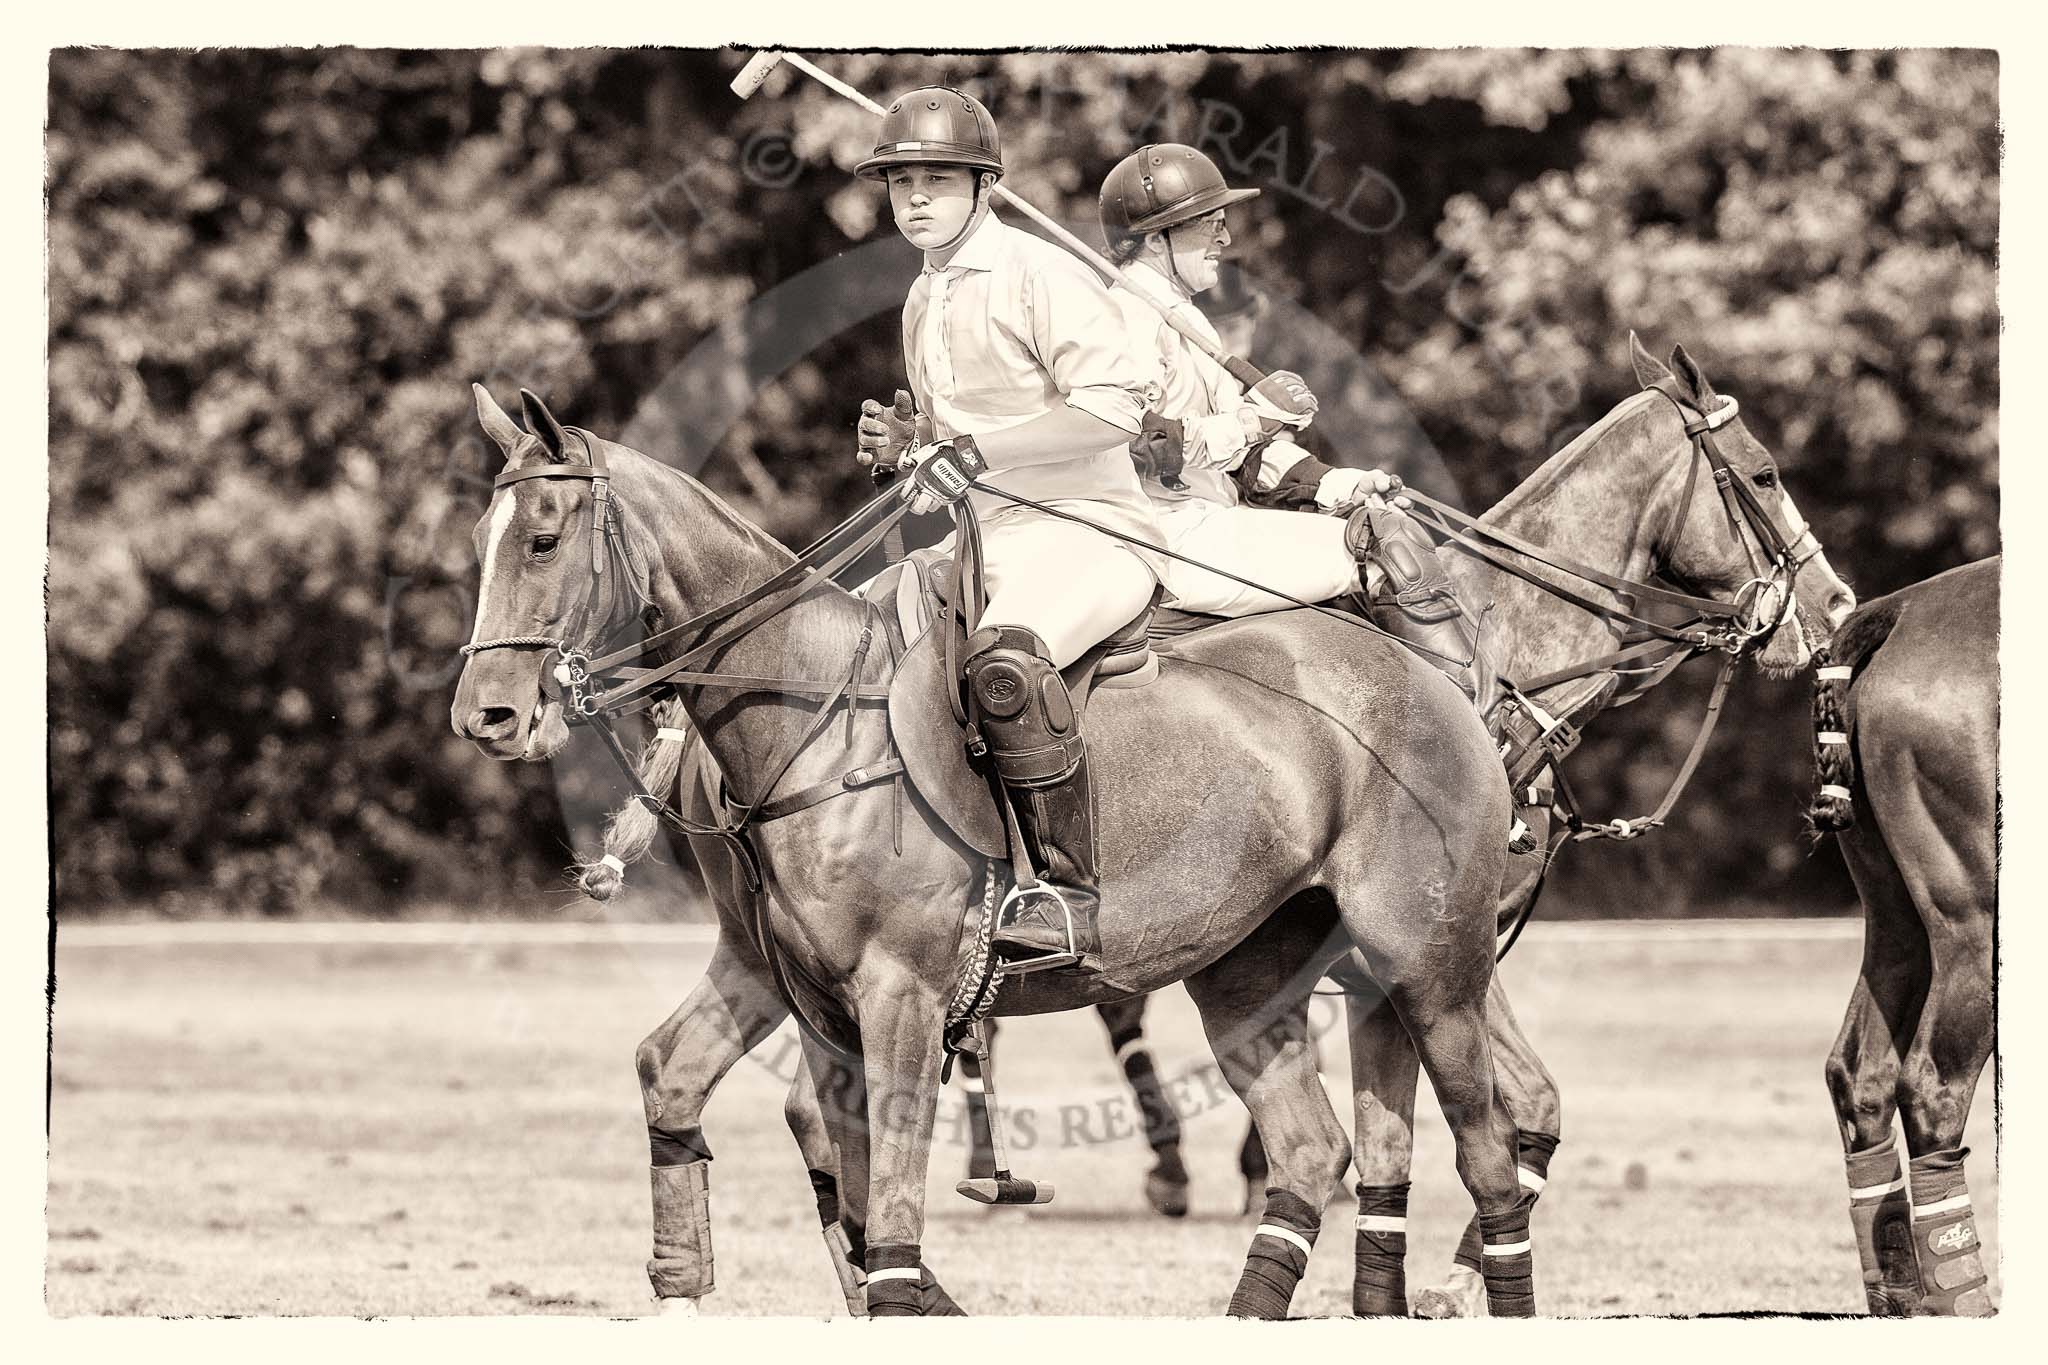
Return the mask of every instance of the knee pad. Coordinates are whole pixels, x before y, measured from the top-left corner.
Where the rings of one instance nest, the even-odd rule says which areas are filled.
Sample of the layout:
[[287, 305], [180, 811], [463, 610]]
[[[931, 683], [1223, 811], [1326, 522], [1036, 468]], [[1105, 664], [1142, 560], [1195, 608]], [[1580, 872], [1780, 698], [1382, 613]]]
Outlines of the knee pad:
[[1369, 564], [1382, 570], [1394, 600], [1412, 613], [1426, 602], [1438, 607], [1442, 617], [1459, 614], [1458, 604], [1428, 535], [1398, 507], [1382, 503], [1369, 503], [1356, 509], [1346, 521], [1345, 543], [1362, 567]]
[[1020, 627], [998, 626], [975, 632], [967, 641], [965, 679], [999, 774], [1007, 782], [1023, 787], [1056, 785], [1072, 777], [1082, 758], [1076, 712], [1059, 672], [1047, 658], [1044, 645], [1033, 632]]

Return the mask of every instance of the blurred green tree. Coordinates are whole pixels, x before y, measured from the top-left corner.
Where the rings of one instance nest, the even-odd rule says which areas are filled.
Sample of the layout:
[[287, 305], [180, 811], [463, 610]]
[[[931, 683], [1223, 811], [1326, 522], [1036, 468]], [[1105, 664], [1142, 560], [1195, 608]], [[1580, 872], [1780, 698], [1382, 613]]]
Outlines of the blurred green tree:
[[[492, 765], [448, 732], [453, 648], [467, 637], [475, 568], [468, 538], [493, 466], [469, 414], [468, 383], [542, 391], [567, 421], [646, 437], [787, 541], [812, 535], [863, 496], [846, 437], [852, 406], [901, 382], [895, 302], [916, 268], [873, 188], [847, 174], [873, 136], [866, 114], [790, 71], [743, 104], [725, 86], [745, 54], [639, 50], [323, 51], [61, 51], [51, 54], [48, 135], [51, 477], [49, 624], [52, 827], [59, 907], [77, 912], [124, 901], [284, 912], [321, 900], [388, 909], [414, 899], [529, 905], [558, 881], [582, 814], [615, 794], [596, 770]], [[1781, 454], [1802, 506], [1858, 588], [1880, 592], [1997, 548], [1997, 64], [1990, 53], [1717, 51], [832, 55], [832, 69], [875, 95], [936, 79], [973, 88], [999, 115], [1013, 187], [1078, 227], [1092, 223], [1098, 177], [1140, 140], [1194, 140], [1266, 195], [1237, 220], [1241, 260], [1264, 288], [1298, 304], [1345, 356], [1317, 355], [1305, 331], [1261, 343], [1318, 379], [1333, 457], [1387, 465], [1481, 508], [1630, 389], [1623, 335], [1687, 344]], [[1753, 680], [1672, 833], [1568, 865], [1559, 902], [1673, 912], [1685, 897], [1841, 901], [1846, 886], [1831, 858], [1807, 861], [1793, 821], [1806, 783], [1803, 686]], [[1595, 804], [1646, 809], [1688, 738], [1682, 704], [1702, 680], [1602, 721], [1575, 767]], [[769, 302], [769, 292], [871, 240], [855, 282]], [[832, 310], [836, 331], [790, 355], [793, 318], [776, 310]]]

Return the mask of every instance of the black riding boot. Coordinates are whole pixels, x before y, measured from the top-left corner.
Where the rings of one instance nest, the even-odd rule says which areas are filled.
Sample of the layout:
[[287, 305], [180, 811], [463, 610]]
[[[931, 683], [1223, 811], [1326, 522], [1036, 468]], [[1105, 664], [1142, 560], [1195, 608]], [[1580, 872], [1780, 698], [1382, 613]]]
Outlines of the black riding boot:
[[1430, 651], [1421, 656], [1452, 677], [1485, 717], [1499, 696], [1497, 661], [1479, 629], [1479, 614], [1465, 608], [1429, 537], [1404, 511], [1388, 503], [1373, 501], [1356, 509], [1347, 520], [1346, 542], [1360, 565], [1361, 593], [1377, 625]]
[[998, 774], [1010, 792], [1031, 862], [1050, 887], [1044, 892], [1012, 895], [993, 933], [993, 949], [1004, 961], [1027, 966], [1032, 959], [1075, 952], [1086, 963], [1099, 959], [1094, 805], [1084, 748], [1071, 698], [1043, 643], [1028, 629], [1004, 626], [976, 631], [967, 641], [964, 675]]

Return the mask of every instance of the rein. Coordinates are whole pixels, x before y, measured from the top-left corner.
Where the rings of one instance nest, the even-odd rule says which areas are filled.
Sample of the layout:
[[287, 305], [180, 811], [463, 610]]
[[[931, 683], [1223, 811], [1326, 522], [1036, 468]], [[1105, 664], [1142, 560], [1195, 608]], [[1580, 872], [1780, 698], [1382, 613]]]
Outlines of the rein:
[[[752, 892], [763, 889], [759, 859], [744, 833], [754, 823], [795, 813], [832, 796], [893, 777], [903, 769], [893, 757], [771, 802], [772, 791], [841, 706], [865, 703], [887, 703], [888, 684], [861, 682], [877, 632], [872, 604], [845, 676], [830, 680], [732, 674], [692, 666], [723, 651], [824, 584], [896, 528], [908, 511], [899, 490], [887, 489], [815, 541], [769, 579], [710, 610], [616, 650], [601, 651], [630, 621], [606, 629], [617, 609], [615, 582], [626, 578], [642, 611], [651, 607], [647, 592], [634, 580], [616, 496], [611, 494], [602, 441], [579, 428], [567, 428], [585, 445], [586, 464], [550, 463], [502, 472], [494, 488], [532, 479], [588, 480], [592, 485], [592, 562], [596, 588], [573, 621], [579, 630], [475, 642], [459, 650], [464, 657], [496, 648], [543, 647], [542, 693], [562, 703], [566, 723], [595, 728], [628, 779], [634, 799], [685, 834], [722, 839], [731, 849]], [[685, 685], [746, 691], [768, 690], [821, 697], [817, 714], [751, 802], [737, 803], [733, 818], [710, 824], [694, 820], [646, 788], [612, 725], [613, 718], [643, 709]], [[629, 666], [682, 639], [710, 631], [683, 654], [650, 667]], [[588, 645], [573, 644], [573, 637], [594, 617], [604, 632]], [[607, 579], [607, 561], [619, 568]], [[602, 598], [603, 614], [592, 608]]]

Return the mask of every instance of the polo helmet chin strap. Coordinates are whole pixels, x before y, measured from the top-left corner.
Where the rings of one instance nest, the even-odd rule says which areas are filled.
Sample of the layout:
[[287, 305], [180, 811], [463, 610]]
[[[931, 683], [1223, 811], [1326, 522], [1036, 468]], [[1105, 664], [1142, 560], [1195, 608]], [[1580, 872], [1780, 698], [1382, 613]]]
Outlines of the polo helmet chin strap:
[[986, 171], [968, 167], [973, 173], [973, 188], [971, 193], [970, 212], [959, 231], [942, 246], [928, 250], [927, 255], [937, 254], [952, 250], [977, 226], [983, 206], [984, 180], [991, 189], [994, 183], [994, 176]]
[[1186, 223], [1177, 223], [1156, 229], [1165, 253], [1166, 275], [1170, 282], [1191, 300], [1200, 292], [1187, 282], [1178, 269], [1171, 233], [1178, 227], [1186, 226]]

